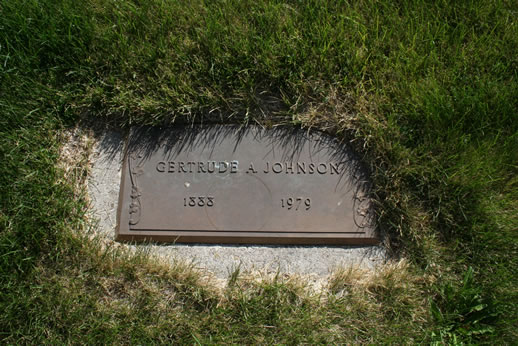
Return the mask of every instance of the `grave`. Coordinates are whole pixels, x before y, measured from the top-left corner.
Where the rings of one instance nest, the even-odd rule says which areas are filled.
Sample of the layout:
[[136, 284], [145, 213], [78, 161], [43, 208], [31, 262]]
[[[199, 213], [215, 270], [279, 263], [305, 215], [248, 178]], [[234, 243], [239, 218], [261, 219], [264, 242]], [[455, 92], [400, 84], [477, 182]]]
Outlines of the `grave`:
[[311, 244], [374, 244], [378, 242], [373, 223], [373, 212], [369, 197], [370, 184], [365, 170], [353, 152], [333, 138], [322, 133], [284, 127], [266, 129], [255, 126], [241, 127], [220, 125], [197, 127], [178, 127], [166, 129], [146, 128], [135, 129], [130, 132], [125, 144], [117, 217], [116, 239], [122, 241], [142, 241], [188, 243]]
[[[93, 150], [90, 157], [91, 167], [88, 187], [92, 216], [98, 223], [93, 233], [112, 247], [114, 243], [133, 251], [145, 251], [172, 263], [189, 263], [207, 275], [223, 282], [238, 267], [242, 273], [301, 275], [324, 284], [327, 277], [338, 268], [347, 267], [376, 268], [387, 260], [388, 256], [383, 246], [374, 242], [380, 237], [372, 221], [373, 214], [368, 196], [368, 175], [355, 155], [347, 149], [347, 145], [318, 132], [288, 128], [265, 130], [258, 128], [247, 129], [229, 126], [218, 127], [218, 129], [181, 127], [163, 130], [143, 129], [131, 131], [130, 135], [119, 129], [98, 129], [93, 132]], [[335, 186], [339, 181], [347, 198], [340, 203], [347, 218], [342, 217], [343, 227], [336, 227], [339, 242], [335, 243], [318, 235], [321, 230], [317, 221], [300, 215], [298, 220], [310, 221], [316, 232], [307, 232], [309, 228], [296, 229], [301, 236], [316, 233], [318, 242], [308, 237], [297, 240], [282, 234], [280, 214], [266, 216], [261, 231], [275, 230], [284, 238], [284, 244], [275, 237], [251, 240], [247, 235], [239, 239], [242, 243], [230, 244], [231, 238], [210, 239], [192, 238], [193, 243], [183, 242], [174, 232], [185, 230], [189, 223], [188, 215], [203, 217], [206, 223], [208, 218], [206, 208], [198, 206], [187, 207], [192, 186], [199, 189], [199, 196], [218, 197], [214, 202], [226, 201], [221, 193], [227, 191], [229, 182], [243, 183], [244, 176], [252, 161], [260, 179], [264, 178], [258, 173], [269, 167], [270, 179], [282, 179], [280, 184], [269, 186], [272, 202], [276, 197], [277, 209], [287, 214], [288, 225], [297, 226], [295, 213], [306, 207], [302, 199], [298, 211], [295, 203], [289, 210], [287, 198], [283, 209], [281, 192], [293, 192], [293, 197], [311, 197], [310, 208], [317, 210], [319, 201], [330, 196], [338, 207]], [[126, 161], [133, 152], [138, 167], [140, 160], [145, 159], [151, 170], [172, 183], [177, 179], [180, 185], [168, 184], [159, 189], [179, 188], [179, 194], [163, 196], [178, 202], [175, 211], [166, 203], [157, 207], [168, 213], [176, 212], [175, 218], [166, 219], [165, 230], [157, 232], [167, 239], [154, 238], [149, 234], [121, 236], [121, 228], [126, 227], [126, 232], [130, 232], [130, 216], [131, 196], [121, 197], [121, 182], [128, 185], [122, 187], [122, 192], [131, 194], [130, 167], [134, 162]], [[275, 152], [266, 151], [260, 156], [245, 154], [216, 157], [216, 150], [229, 150], [231, 144], [217, 145], [229, 140], [236, 147], [258, 142], [267, 143]], [[214, 146], [214, 151], [205, 158], [180, 157], [195, 147], [197, 143], [205, 143], [207, 147]], [[267, 198], [263, 195], [250, 194], [234, 205], [232, 212], [243, 210]], [[200, 176], [220, 182], [215, 190], [202, 190], [198, 180], [191, 179]], [[197, 164], [183, 165], [183, 171], [177, 172], [178, 162], [209, 162], [215, 161], [213, 174], [208, 172], [208, 164], [204, 167]], [[147, 190], [143, 184], [140, 194], [141, 208], [149, 208]], [[212, 232], [223, 231], [221, 226], [233, 226], [215, 217]], [[306, 173], [304, 178], [303, 166], [291, 168], [285, 162], [306, 162]], [[216, 173], [216, 164], [228, 162], [227, 172]], [[141, 166], [136, 172], [139, 184], [145, 176], [146, 168]], [[309, 163], [327, 163], [326, 174], [323, 167], [313, 166], [313, 174], [309, 173]], [[165, 172], [165, 162], [174, 162], [175, 172]], [[363, 229], [363, 238], [357, 233], [347, 233], [348, 227]], [[259, 228], [256, 217], [245, 231], [250, 232], [253, 226]], [[331, 164], [348, 163], [348, 169], [336, 168]], [[232, 161], [239, 161], [236, 173], [231, 173]], [[271, 162], [282, 162], [283, 171], [277, 164], [273, 173]], [[127, 213], [125, 226], [120, 221], [122, 212]], [[163, 156], [164, 150], [173, 149], [166, 160]], [[309, 162], [302, 159], [314, 148]], [[193, 207], [193, 214], [177, 212]], [[128, 204], [124, 207], [118, 199], [125, 199]], [[307, 185], [312, 190], [296, 189]], [[250, 214], [237, 226], [243, 226]], [[248, 187], [261, 187], [261, 182]], [[150, 240], [138, 243], [131, 240]], [[235, 184], [235, 188], [248, 186]], [[294, 161], [298, 152], [300, 160]], [[152, 164], [152, 157], [159, 159]], [[322, 179], [333, 178], [326, 183]], [[284, 157], [279, 150], [284, 148]], [[254, 207], [259, 211], [265, 207]], [[358, 218], [351, 211], [356, 210]], [[139, 215], [132, 215], [133, 221]], [[189, 176], [190, 180], [180, 180]], [[308, 178], [313, 179], [308, 185]]]

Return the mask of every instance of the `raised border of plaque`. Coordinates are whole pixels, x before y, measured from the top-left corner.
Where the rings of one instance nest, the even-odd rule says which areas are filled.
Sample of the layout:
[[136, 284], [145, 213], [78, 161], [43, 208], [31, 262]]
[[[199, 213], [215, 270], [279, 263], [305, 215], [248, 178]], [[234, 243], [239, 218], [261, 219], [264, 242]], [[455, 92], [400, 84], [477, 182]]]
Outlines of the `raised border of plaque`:
[[162, 129], [146, 127], [131, 130], [126, 139], [123, 161], [117, 216], [116, 240], [185, 243], [209, 243], [366, 245], [380, 243], [374, 224], [374, 212], [369, 194], [371, 186], [368, 176], [360, 161], [347, 145], [324, 133], [287, 127], [263, 128], [256, 126], [207, 125], [203, 126], [180, 126]]

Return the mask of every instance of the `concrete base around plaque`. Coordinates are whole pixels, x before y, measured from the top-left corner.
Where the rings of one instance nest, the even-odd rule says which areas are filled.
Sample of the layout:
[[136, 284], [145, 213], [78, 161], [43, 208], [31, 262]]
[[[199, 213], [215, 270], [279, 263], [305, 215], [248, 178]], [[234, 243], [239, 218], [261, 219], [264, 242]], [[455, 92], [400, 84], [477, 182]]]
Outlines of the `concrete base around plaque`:
[[[194, 264], [194, 267], [219, 279], [227, 279], [230, 273], [239, 268], [240, 272], [249, 272], [290, 274], [324, 278], [340, 267], [357, 266], [364, 268], [373, 268], [384, 263], [387, 258], [386, 252], [382, 246], [299, 246], [277, 245], [221, 245], [207, 244], [135, 245], [121, 244], [130, 248], [146, 247], [152, 254], [175, 261], [181, 261]], [[108, 241], [114, 241], [115, 235], [116, 219], [121, 179], [121, 170], [124, 142], [124, 137], [121, 132], [113, 131], [106, 131], [96, 134], [93, 153], [90, 159], [91, 166], [88, 190], [93, 216], [98, 222], [96, 232]]]

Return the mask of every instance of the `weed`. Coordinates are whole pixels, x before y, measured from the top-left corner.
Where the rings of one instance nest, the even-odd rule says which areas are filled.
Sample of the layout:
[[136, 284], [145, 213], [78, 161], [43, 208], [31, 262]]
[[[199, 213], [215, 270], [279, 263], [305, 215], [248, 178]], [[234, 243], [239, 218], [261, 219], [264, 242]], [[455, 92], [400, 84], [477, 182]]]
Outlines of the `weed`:
[[483, 296], [483, 292], [480, 286], [475, 286], [473, 278], [473, 269], [470, 267], [466, 272], [461, 286], [456, 288], [449, 282], [440, 287], [438, 293], [438, 297], [433, 301], [431, 301], [431, 311], [440, 328], [438, 333], [433, 335], [439, 338], [441, 342], [451, 342], [456, 344], [464, 340], [471, 342], [474, 336], [482, 336], [486, 337], [494, 335], [495, 329], [491, 326], [499, 313], [493, 301]]

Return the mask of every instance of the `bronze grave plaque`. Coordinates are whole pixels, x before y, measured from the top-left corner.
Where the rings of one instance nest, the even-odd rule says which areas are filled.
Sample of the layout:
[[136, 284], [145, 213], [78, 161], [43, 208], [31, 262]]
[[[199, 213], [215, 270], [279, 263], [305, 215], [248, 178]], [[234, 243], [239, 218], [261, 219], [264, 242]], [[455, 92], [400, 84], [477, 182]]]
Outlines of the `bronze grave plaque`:
[[288, 128], [263, 129], [255, 126], [243, 127], [215, 125], [200, 127], [178, 127], [162, 130], [143, 128], [131, 131], [126, 141], [117, 218], [116, 240], [128, 241], [227, 243], [286, 244], [373, 244], [378, 242], [372, 220], [373, 214], [369, 196], [369, 181], [358, 160], [347, 146], [324, 134]]

